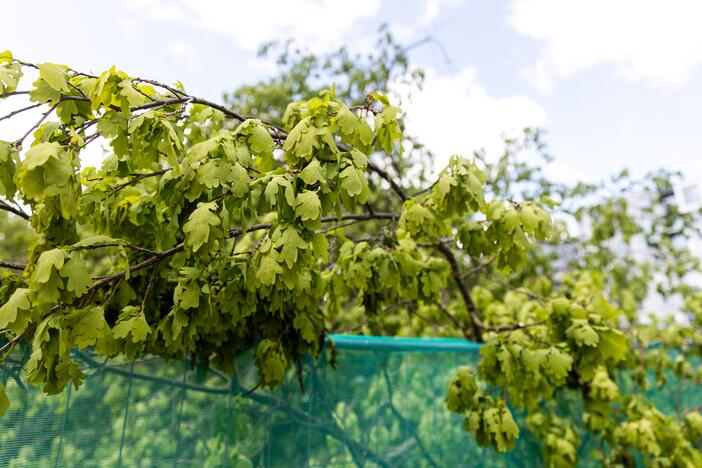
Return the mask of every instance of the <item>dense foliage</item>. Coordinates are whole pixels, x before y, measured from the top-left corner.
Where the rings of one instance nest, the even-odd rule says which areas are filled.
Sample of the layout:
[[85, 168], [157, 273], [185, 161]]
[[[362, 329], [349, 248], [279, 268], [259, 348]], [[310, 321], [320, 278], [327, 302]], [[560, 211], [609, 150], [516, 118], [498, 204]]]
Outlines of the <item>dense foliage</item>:
[[[26, 379], [52, 395], [85, 377], [71, 350], [88, 349], [104, 358], [189, 357], [194, 366], [211, 366], [232, 375], [235, 356], [253, 348], [261, 387], [275, 387], [294, 367], [303, 381], [302, 357], [319, 354], [329, 331], [412, 336], [458, 336], [485, 343], [478, 366], [458, 369], [445, 397], [449, 409], [465, 416], [464, 427], [482, 444], [503, 452], [513, 448], [520, 431], [511, 414], [515, 408], [529, 413], [528, 428], [542, 438], [545, 462], [554, 466], [573, 465], [586, 431], [603, 440], [593, 456], [610, 465], [632, 465], [639, 456], [653, 466], [701, 466], [702, 415], [695, 408], [666, 415], [644, 397], [650, 385], [664, 386], [670, 370], [682, 381], [702, 379], [693, 362], [702, 349], [702, 293], [688, 282], [700, 264], [687, 248], [687, 239], [696, 235], [696, 215], [682, 214], [664, 199], [675, 175], [661, 172], [636, 181], [624, 173], [602, 184], [570, 187], [547, 180], [539, 167], [546, 156], [539, 132], [527, 131], [521, 140], [507, 141], [504, 155], [442, 156], [449, 164], [434, 173], [433, 158], [415, 139], [403, 136], [402, 110], [387, 96], [398, 81], [421, 86], [422, 73], [409, 66], [405, 51], [386, 36], [379, 43], [377, 56], [355, 57], [343, 51], [322, 59], [287, 47], [282, 51], [280, 76], [227, 95], [228, 107], [189, 95], [183, 88], [131, 76], [114, 68], [94, 76], [59, 64], [22, 62], [7, 52], [0, 55], [0, 98], [10, 100], [27, 93], [33, 104], [0, 119], [42, 108], [36, 123], [15, 141], [0, 142], [0, 207], [8, 217], [3, 219], [0, 328], [3, 332], [0, 360], [27, 346]], [[553, 409], [551, 402], [564, 392], [575, 391], [583, 404], [582, 427]], [[681, 302], [678, 321], [645, 314], [645, 301], [653, 294]], [[80, 156], [86, 145], [108, 142], [108, 154], [99, 168], [82, 167]], [[0, 414], [10, 405], [0, 383]], [[31, 85], [21, 79], [27, 69], [38, 76]]]

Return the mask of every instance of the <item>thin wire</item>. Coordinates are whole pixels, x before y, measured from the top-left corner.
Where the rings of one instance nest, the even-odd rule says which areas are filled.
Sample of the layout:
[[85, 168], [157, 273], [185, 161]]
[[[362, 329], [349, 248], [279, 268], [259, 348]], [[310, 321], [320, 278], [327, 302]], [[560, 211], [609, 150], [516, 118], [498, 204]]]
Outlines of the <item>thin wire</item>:
[[129, 407], [130, 397], [132, 385], [132, 377], [134, 364], [133, 360], [130, 365], [130, 372], [127, 391], [124, 416], [120, 443], [118, 461], [118, 466], [121, 467], [122, 465], [122, 455], [125, 438]]
[[[181, 437], [181, 420], [183, 412], [184, 402], [187, 395], [186, 389], [183, 388], [179, 407], [177, 428], [176, 433], [176, 450], [173, 461], [176, 468], [179, 460]], [[184, 363], [183, 373], [183, 377], [182, 381], [184, 384], [187, 382], [188, 364], [188, 353], [185, 351], [183, 365]]]
[[64, 435], [66, 425], [70, 408], [72, 385], [68, 385], [66, 404], [65, 406], [59, 442], [55, 464], [55, 468], [58, 468], [60, 465], [61, 456], [62, 452], [62, 446]]

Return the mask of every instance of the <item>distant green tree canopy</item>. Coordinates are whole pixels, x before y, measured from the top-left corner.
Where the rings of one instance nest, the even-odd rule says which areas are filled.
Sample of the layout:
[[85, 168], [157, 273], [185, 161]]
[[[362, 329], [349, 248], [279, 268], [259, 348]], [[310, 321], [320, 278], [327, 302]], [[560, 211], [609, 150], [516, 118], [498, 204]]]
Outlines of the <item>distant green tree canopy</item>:
[[[135, 359], [146, 354], [193, 361], [232, 374], [234, 357], [253, 348], [261, 387], [275, 387], [307, 354], [318, 355], [330, 331], [397, 336], [454, 336], [485, 343], [478, 366], [458, 368], [445, 397], [449, 409], [465, 416], [464, 428], [482, 445], [508, 452], [519, 435], [510, 407], [527, 411], [529, 429], [543, 439], [544, 460], [551, 466], [575, 465], [577, 449], [588, 432], [602, 438], [604, 444], [593, 456], [608, 466], [631, 466], [639, 456], [651, 466], [702, 466], [702, 416], [696, 407], [665, 415], [644, 396], [650, 386], [666, 386], [665, 374], [672, 372], [682, 381], [702, 381], [702, 373], [696, 363], [702, 349], [702, 292], [688, 280], [701, 267], [686, 242], [697, 235], [698, 214], [683, 214], [664, 199], [676, 175], [662, 171], [637, 180], [624, 173], [602, 183], [570, 186], [547, 179], [541, 168], [549, 159], [539, 131], [527, 130], [520, 139], [506, 141], [503, 155], [433, 156], [415, 136], [404, 135], [403, 110], [388, 96], [399, 81], [420, 88], [423, 76], [389, 34], [383, 32], [373, 54], [358, 57], [343, 49], [327, 56], [312, 55], [289, 44], [268, 46], [263, 53], [279, 50], [280, 74], [225, 95], [226, 106], [190, 95], [182, 88], [128, 75], [114, 67], [94, 76], [61, 64], [21, 62], [8, 51], [0, 54], [0, 97], [8, 103], [27, 93], [33, 105], [0, 117], [0, 122], [35, 108], [43, 110], [35, 124], [14, 141], [0, 141], [0, 360], [22, 347], [28, 350], [24, 371], [29, 382], [54, 395], [85, 377], [70, 351], [89, 348], [105, 358]], [[577, 391], [583, 403], [582, 428], [553, 409], [554, 398], [568, 389]], [[680, 302], [679, 321], [648, 314], [643, 302], [653, 293]], [[110, 144], [100, 168], [81, 167], [81, 150], [102, 140]], [[0, 415], [10, 406], [0, 381]], [[33, 84], [21, 79], [28, 68], [39, 72]], [[587, 228], [576, 234], [566, 226], [579, 223]], [[433, 170], [435, 160], [449, 161], [446, 167]]]

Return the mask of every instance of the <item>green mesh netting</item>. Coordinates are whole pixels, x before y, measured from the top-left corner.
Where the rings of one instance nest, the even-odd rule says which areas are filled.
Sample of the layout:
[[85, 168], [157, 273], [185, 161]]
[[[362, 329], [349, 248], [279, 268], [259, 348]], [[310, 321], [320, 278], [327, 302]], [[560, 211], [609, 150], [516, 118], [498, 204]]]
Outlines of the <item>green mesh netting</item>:
[[[22, 383], [20, 368], [21, 356], [11, 356], [0, 369], [0, 378], [6, 384], [13, 406], [0, 421], [0, 466], [140, 466], [330, 467], [339, 466], [542, 466], [539, 444], [518, 417], [522, 431], [516, 450], [504, 456], [477, 446], [461, 428], [461, 417], [448, 413], [444, 403], [447, 385], [458, 366], [476, 363], [480, 346], [462, 340], [382, 338], [335, 335], [336, 369], [329, 366], [330, 352], [315, 361], [304, 362], [301, 373], [290, 371], [286, 384], [272, 392], [255, 389], [256, 375], [251, 356], [242, 356], [237, 362], [236, 379], [187, 361], [165, 363], [159, 359], [146, 359], [133, 363], [104, 363], [88, 353], [77, 354], [88, 376], [79, 390], [72, 389], [51, 398]], [[663, 410], [670, 412], [700, 403], [702, 390], [687, 383], [674, 387], [674, 395], [653, 395]], [[578, 398], [566, 394], [557, 402], [559, 414], [581, 414]], [[587, 463], [587, 453], [597, 441], [585, 440], [581, 451]]]

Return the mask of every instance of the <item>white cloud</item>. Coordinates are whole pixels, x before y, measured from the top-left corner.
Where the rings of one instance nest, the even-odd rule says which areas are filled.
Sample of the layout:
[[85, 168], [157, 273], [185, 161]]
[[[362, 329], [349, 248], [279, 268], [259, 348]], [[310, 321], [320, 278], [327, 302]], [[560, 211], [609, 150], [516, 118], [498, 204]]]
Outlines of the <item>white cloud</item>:
[[262, 0], [252, 3], [247, 3], [225, 0], [122, 0], [122, 5], [129, 11], [154, 22], [182, 23], [201, 29], [226, 36], [242, 49], [255, 50], [263, 43], [267, 41], [290, 37], [316, 51], [337, 47], [345, 36], [353, 30], [359, 20], [375, 16], [379, 8], [379, 0], [359, 0], [349, 1], [327, 0]]
[[525, 70], [525, 74], [541, 91], [549, 91], [555, 79], [569, 77], [578, 72], [602, 64], [613, 65], [621, 76], [630, 81], [643, 80], [657, 86], [675, 88], [687, 83], [695, 68], [702, 65], [702, 29], [699, 24], [702, 13], [702, 2], [694, 0], [511, 0], [509, 21], [518, 32], [543, 43], [543, 48], [537, 61]]
[[176, 61], [192, 66], [197, 64], [198, 60], [196, 48], [191, 43], [180, 40], [173, 40], [166, 43], [165, 48], [167, 55]]
[[461, 3], [461, 0], [424, 0], [423, 11], [419, 19], [419, 23], [424, 26], [428, 25], [436, 21], [440, 15], [442, 7], [446, 5], [451, 6], [455, 6]]
[[[452, 154], [469, 156], [476, 150], [485, 149], [489, 155], [496, 155], [504, 149], [503, 136], [518, 136], [525, 127], [542, 127], [546, 121], [546, 113], [544, 109], [525, 96], [493, 97], [477, 82], [475, 69], [468, 67], [456, 74], [448, 75], [438, 75], [432, 70], [428, 70], [426, 81], [421, 91], [414, 91], [409, 99], [403, 98], [402, 107], [406, 114], [406, 123], [409, 134], [416, 135], [437, 156], [437, 168], [441, 168]], [[400, 97], [406, 95], [406, 89], [399, 87], [396, 92]]]

